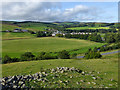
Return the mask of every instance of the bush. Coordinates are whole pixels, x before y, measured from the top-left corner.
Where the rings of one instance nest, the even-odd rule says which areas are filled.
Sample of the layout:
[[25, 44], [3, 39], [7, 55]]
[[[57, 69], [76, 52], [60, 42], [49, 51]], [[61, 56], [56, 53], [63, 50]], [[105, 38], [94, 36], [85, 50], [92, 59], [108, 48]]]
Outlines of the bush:
[[87, 53], [86, 52], [84, 58], [88, 59], [92, 59], [101, 58], [102, 56], [98, 50], [97, 53], [95, 49], [92, 51], [90, 48]]
[[2, 62], [3, 64], [12, 62], [12, 60], [7, 54], [6, 57], [5, 55], [3, 59], [2, 57]]
[[78, 53], [74, 53], [70, 55], [70, 58], [73, 58], [71, 59], [76, 58], [77, 54]]
[[20, 59], [22, 60], [20, 61], [24, 61], [27, 60], [28, 61], [36, 59], [34, 58], [35, 56], [30, 52], [25, 52], [25, 53], [21, 55]]
[[69, 59], [70, 57], [69, 52], [65, 50], [62, 51], [58, 53], [58, 58], [63, 59]]
[[53, 55], [51, 54], [53, 53], [49, 53], [41, 52], [37, 57], [38, 60], [42, 60], [49, 59], [56, 59], [57, 57]]

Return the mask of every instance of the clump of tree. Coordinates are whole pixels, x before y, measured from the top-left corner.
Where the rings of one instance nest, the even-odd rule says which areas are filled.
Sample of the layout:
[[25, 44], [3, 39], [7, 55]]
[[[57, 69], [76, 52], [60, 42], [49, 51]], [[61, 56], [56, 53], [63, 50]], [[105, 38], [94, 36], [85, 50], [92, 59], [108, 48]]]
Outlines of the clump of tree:
[[95, 59], [103, 57], [102, 56], [98, 50], [97, 49], [97, 48], [92, 49], [94, 50], [90, 49], [89, 49], [87, 53], [86, 52], [84, 58], [87, 59]]
[[2, 64], [4, 64], [14, 62], [19, 62], [20, 60], [20, 59], [15, 57], [13, 58], [12, 58], [7, 55], [5, 55], [2, 59]]
[[93, 41], [97, 42], [101, 42], [102, 44], [103, 41], [100, 35], [96, 33], [92, 33], [94, 34], [73, 34], [75, 35], [67, 34], [64, 36], [67, 38], [72, 38], [81, 39]]
[[36, 36], [39, 37], [46, 37], [46, 34], [42, 31], [38, 31], [37, 33], [36, 31]]
[[35, 59], [35, 55], [34, 55], [30, 52], [25, 52], [25, 53], [21, 55], [20, 60], [23, 61], [27, 61], [34, 60]]
[[115, 33], [106, 33], [104, 39], [105, 37], [105, 42], [110, 43], [119, 43], [120, 41], [120, 34], [118, 33], [119, 34]]
[[105, 51], [117, 49], [120, 49], [120, 43], [116, 43], [118, 44], [115, 44], [111, 46], [108, 45], [110, 44], [103, 46], [99, 47], [99, 50], [100, 52]]
[[70, 57], [70, 55], [68, 51], [64, 50], [58, 53], [58, 58], [63, 59], [69, 59]]
[[41, 60], [50, 59], [57, 59], [57, 56], [56, 55], [44, 52], [42, 52], [37, 56], [37, 60]]

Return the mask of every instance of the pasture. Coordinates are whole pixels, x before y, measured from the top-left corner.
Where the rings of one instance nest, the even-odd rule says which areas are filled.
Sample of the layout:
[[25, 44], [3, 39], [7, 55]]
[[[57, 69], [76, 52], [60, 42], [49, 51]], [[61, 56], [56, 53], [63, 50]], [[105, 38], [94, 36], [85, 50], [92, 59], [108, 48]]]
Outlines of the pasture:
[[52, 23], [34, 23], [30, 22], [28, 23], [20, 23], [16, 24], [28, 30], [37, 31], [45, 31], [45, 29], [49, 29], [50, 28], [46, 26], [52, 25]]
[[22, 33], [18, 33], [10, 32], [11, 33], [7, 32], [2, 32], [2, 40], [8, 40], [15, 39], [19, 39], [32, 38], [36, 36], [34, 35], [33, 35], [27, 32]]
[[6, 40], [2, 41], [2, 54], [3, 56], [7, 54], [8, 55], [12, 57], [18, 57], [25, 52], [33, 52], [31, 53], [36, 54], [43, 51], [46, 52], [56, 52], [64, 50], [69, 50], [67, 51], [75, 49], [81, 49], [75, 53], [85, 53], [89, 48], [98, 47], [102, 45], [104, 45], [104, 43], [98, 43], [86, 40], [74, 39], [56, 38], [58, 37], [43, 37], [45, 38], [40, 38], [24, 39], [10, 40]]
[[74, 27], [72, 28], [67, 28], [65, 29], [75, 30], [79, 30], [90, 29], [94, 29], [92, 30], [99, 29], [109, 29], [109, 27]]
[[[84, 59], [76, 60], [78, 59], [64, 59], [50, 60], [46, 60], [30, 61], [20, 62], [7, 64], [3, 64], [2, 67], [2, 73], [3, 77], [5, 76], [22, 75], [35, 74], [33, 73], [40, 72], [42, 70], [54, 68], [59, 67], [74, 67], [79, 69], [87, 73], [92, 72], [94, 73], [88, 75], [81, 75], [77, 73], [73, 72], [69, 72], [68, 71], [67, 76], [61, 73], [59, 73], [59, 74], [61, 78], [56, 78], [50, 82], [58, 82], [56, 81], [60, 80], [64, 81], [64, 79], [70, 81], [68, 85], [68, 87], [79, 87], [81, 86], [86, 88], [95, 87], [93, 88], [104, 87], [113, 87], [113, 88], [117, 87], [118, 75], [118, 58], [116, 57], [112, 57], [113, 56], [117, 56], [117, 54], [112, 54], [110, 59], [109, 57], [108, 59], [109, 55], [105, 55], [102, 59], [92, 59], [88, 60]], [[94, 76], [95, 77], [99, 77], [103, 79], [99, 79], [99, 78], [96, 80], [91, 79], [92, 77], [93, 74]], [[36, 85], [41, 86], [45, 84], [40, 85], [40, 83], [36, 83], [38, 84], [33, 84]], [[80, 82], [82, 84], [76, 84], [76, 82]], [[53, 87], [56, 86], [54, 85], [56, 84], [52, 83]], [[71, 76], [74, 78], [67, 78]], [[81, 82], [82, 79], [85, 82]], [[46, 77], [49, 79], [50, 79], [50, 77]], [[49, 85], [48, 87], [50, 87]]]
[[17, 28], [22, 29], [24, 28], [20, 27], [19, 27], [15, 25], [3, 24], [2, 25], [2, 31], [8, 30], [12, 31]]

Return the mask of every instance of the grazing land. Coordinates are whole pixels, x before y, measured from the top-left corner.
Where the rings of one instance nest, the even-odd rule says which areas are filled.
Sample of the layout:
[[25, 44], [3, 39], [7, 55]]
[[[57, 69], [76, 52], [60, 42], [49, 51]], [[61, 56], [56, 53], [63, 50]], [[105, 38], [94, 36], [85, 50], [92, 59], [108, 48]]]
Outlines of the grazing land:
[[7, 24], [2, 24], [2, 31], [8, 30], [12, 31], [17, 28], [22, 29], [24, 28], [20, 27], [19, 27], [15, 25]]
[[80, 49], [81, 50], [75, 52], [78, 53], [85, 53], [89, 48], [98, 47], [104, 45], [104, 43], [98, 43], [86, 40], [72, 39], [59, 38], [55, 37], [57, 38], [53, 37], [46, 37], [42, 38], [37, 38], [29, 39], [9, 40], [5, 40], [1, 43], [3, 44], [2, 51], [3, 56], [7, 54], [8, 55], [12, 56], [13, 57], [19, 57], [22, 53], [27, 52], [28, 52], [28, 51], [33, 53], [35, 54], [43, 51], [46, 52], [57, 52], [63, 50], [69, 50], [76, 49]]
[[[55, 79], [49, 79], [52, 77], [47, 76], [46, 78], [49, 80], [52, 85], [46, 87], [50, 88], [54, 87], [53, 88], [57, 85], [58, 86], [62, 86], [53, 83], [51, 82], [63, 81], [63, 82], [68, 80], [69, 81], [69, 85], [68, 83], [67, 87], [82, 87], [80, 86], [87, 88], [93, 87], [96, 88], [102, 87], [107, 88], [105, 87], [110, 87], [114, 88], [117, 87], [118, 75], [118, 58], [117, 60], [118, 54], [112, 54], [110, 58], [108, 54], [101, 58], [103, 59], [95, 59], [87, 60], [83, 59], [79, 60], [75, 59], [63, 59], [51, 60], [47, 60], [29, 61], [15, 63], [5, 64], [2, 65], [2, 73], [3, 77], [6, 76], [20, 75], [24, 75], [33, 74], [37, 72], [41, 72], [41, 70], [50, 69], [58, 67], [74, 67], [79, 69], [86, 73], [86, 75], [73, 72], [60, 73], [58, 74], [61, 78], [60, 80], [57, 76]], [[44, 86], [46, 85], [46, 82], [44, 82], [44, 84], [37, 82], [36, 83], [36, 84], [31, 82], [35, 87]], [[93, 80], [95, 79], [92, 77], [97, 77], [97, 79]], [[54, 73], [51, 73], [52, 76], [54, 76]], [[71, 77], [72, 75], [72, 78], [68, 78]], [[89, 73], [92, 72], [92, 74]], [[63, 87], [65, 87], [64, 85]], [[50, 76], [50, 73], [49, 74]], [[82, 84], [79, 84], [80, 83]]]
[[34, 35], [33, 35], [29, 33], [25, 32], [23, 33], [19, 33], [9, 32], [11, 33], [7, 32], [2, 32], [2, 40], [6, 40], [19, 39], [32, 38], [36, 36]]
[[109, 29], [109, 27], [74, 27], [72, 28], [66, 28], [68, 29], [73, 30], [77, 30], [90, 29], [95, 29], [93, 30], [98, 29]]
[[[4, 78], [2, 78], [2, 85], [5, 87], [9, 86], [10, 83], [12, 88], [13, 87], [17, 87], [20, 85], [14, 85], [21, 83], [20, 87], [31, 86], [35, 87], [44, 88], [60, 88], [64, 87], [71, 88], [115, 88], [118, 86], [117, 80], [118, 82], [118, 57], [118, 53], [115, 53], [106, 55], [102, 55], [102, 57], [98, 56], [102, 53], [107, 52], [114, 51], [118, 50], [120, 48], [118, 43], [120, 39], [118, 33], [117, 27], [116, 24], [104, 23], [100, 23], [96, 25], [96, 23], [90, 23], [68, 22], [56, 22], [52, 23], [34, 22], [30, 21], [20, 22], [6, 22], [6, 21], [3, 23], [2, 36], [0, 39], [2, 40], [2, 59], [3, 61], [1, 67], [2, 65], [2, 72], [0, 72]], [[12, 31], [15, 29], [20, 30], [18, 29], [29, 30], [26, 32], [18, 32], [16, 33]], [[77, 59], [76, 56], [83, 56], [87, 55], [88, 52], [88, 59], [82, 58]], [[64, 71], [65, 67], [69, 68], [68, 71]], [[57, 71], [54, 71], [54, 70], [59, 67], [61, 68]], [[52, 56], [56, 55], [57, 53], [57, 59]], [[86, 31], [90, 32], [92, 34], [87, 34]], [[85, 35], [77, 33], [80, 32], [85, 34]], [[20, 79], [17, 82], [13, 80], [16, 79], [14, 80]], [[21, 80], [19, 77], [19, 76], [23, 78]], [[75, 35], [71, 35], [72, 32]], [[42, 74], [38, 75], [38, 72]], [[95, 58], [97, 57], [98, 57], [100, 58], [96, 59]], [[32, 75], [34, 76], [31, 80]], [[14, 75], [19, 75], [18, 77]], [[101, 29], [102, 30], [97, 30], [97, 29]], [[71, 70], [69, 69], [74, 69], [75, 70]], [[37, 79], [35, 79], [36, 77], [37, 74]], [[8, 82], [6, 85], [6, 81]], [[8, 77], [11, 76], [13, 77]]]

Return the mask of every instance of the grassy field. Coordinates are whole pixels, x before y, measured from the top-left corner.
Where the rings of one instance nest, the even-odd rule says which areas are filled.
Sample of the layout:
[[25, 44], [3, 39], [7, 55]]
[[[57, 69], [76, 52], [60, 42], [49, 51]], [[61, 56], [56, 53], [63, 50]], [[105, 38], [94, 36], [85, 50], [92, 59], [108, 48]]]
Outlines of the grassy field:
[[13, 31], [13, 30], [17, 28], [22, 29], [24, 29], [22, 27], [18, 27], [18, 26], [6, 24], [2, 24], [2, 31], [9, 30]]
[[8, 55], [12, 56], [13, 57], [19, 57], [22, 53], [30, 51], [29, 52], [35, 53], [34, 54], [38, 53], [42, 51], [49, 52], [57, 52], [63, 50], [68, 50], [77, 49], [81, 49], [75, 53], [85, 53], [91, 46], [92, 48], [95, 47], [100, 46], [105, 44], [103, 43], [98, 43], [90, 41], [85, 40], [73, 39], [58, 38], [52, 37], [46, 37], [44, 38], [39, 38], [27, 39], [11, 40], [6, 40], [2, 41], [2, 54], [3, 56], [7, 54]]
[[[48, 28], [46, 24], [38, 23], [39, 24], [33, 23], [22, 23], [17, 25], [20, 25], [18, 26], [16, 25], [6, 24], [2, 24], [2, 31], [11, 30], [12, 31], [17, 28], [21, 29], [25, 29], [33, 31], [46, 31], [44, 30]], [[20, 26], [21, 26], [22, 27], [18, 27]]]
[[[118, 75], [118, 61], [117, 54], [112, 54], [110, 58], [108, 54], [101, 58], [103, 59], [93, 59], [89, 60], [81, 59], [80, 60], [74, 59], [66, 59], [50, 60], [46, 60], [30, 61], [20, 62], [7, 64], [3, 64], [2, 67], [2, 73], [3, 77], [5, 76], [20, 75], [35, 74], [33, 73], [40, 72], [42, 67], [42, 71], [43, 69], [47, 69], [59, 67], [73, 67], [77, 68], [86, 72], [93, 72], [93, 74], [88, 75], [90, 76], [84, 75], [83, 75], [76, 73], [68, 72], [66, 77], [65, 73], [61, 74], [58, 74], [62, 77], [59, 80], [65, 81], [63, 80], [68, 80], [70, 81], [68, 87], [79, 87], [81, 86], [86, 88], [90, 88], [91, 86], [95, 88], [97, 88], [103, 85], [105, 85], [101, 87], [117, 87]], [[103, 79], [92, 80], [90, 75], [98, 76], [99, 77]], [[58, 81], [57, 77], [56, 79], [49, 81], [52, 82], [56, 82]], [[76, 84], [76, 82], [80, 82], [82, 84], [78, 85]], [[49, 87], [53, 87], [52, 85], [56, 85], [52, 83]], [[72, 76], [74, 77], [71, 79], [67, 77]], [[41, 86], [41, 83], [40, 85], [39, 82], [37, 84]], [[52, 78], [48, 77], [46, 78], [50, 79]], [[84, 82], [81, 82], [81, 80], [84, 80]], [[89, 81], [92, 84], [88, 84]], [[94, 81], [97, 84], [93, 84]], [[109, 85], [113, 84], [112, 85], [112, 86]], [[110, 80], [112, 79], [113, 81]], [[98, 73], [99, 71], [99, 75]]]
[[2, 40], [4, 40], [17, 39], [32, 38], [36, 36], [34, 35], [33, 35], [27, 32], [21, 33], [8, 32], [2, 32], [2, 38], [1, 36]]
[[28, 23], [20, 23], [16, 24], [19, 25], [24, 28], [29, 30], [36, 31], [45, 31], [45, 29], [49, 29], [49, 27], [46, 27], [52, 24], [40, 23], [34, 23], [30, 22]]
[[73, 30], [77, 30], [90, 29], [109, 29], [109, 27], [75, 27], [71, 28], [66, 28], [69, 29]]

